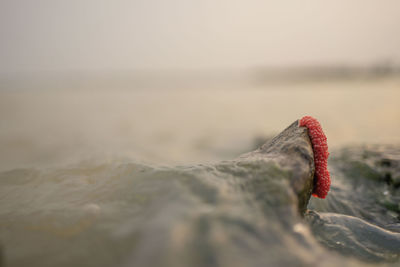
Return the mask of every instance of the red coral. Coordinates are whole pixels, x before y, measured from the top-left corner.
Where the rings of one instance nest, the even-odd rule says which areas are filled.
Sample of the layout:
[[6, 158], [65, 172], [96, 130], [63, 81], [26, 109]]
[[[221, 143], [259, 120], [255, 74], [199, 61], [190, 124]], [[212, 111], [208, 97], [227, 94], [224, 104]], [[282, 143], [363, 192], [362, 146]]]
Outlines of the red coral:
[[313, 147], [315, 168], [315, 177], [314, 188], [312, 194], [315, 197], [324, 198], [327, 196], [330, 186], [331, 182], [330, 178], [330, 174], [327, 168], [327, 162], [329, 154], [328, 150], [327, 139], [325, 135], [319, 122], [314, 118], [310, 116], [305, 116], [300, 120], [299, 125], [301, 127], [307, 127], [309, 136]]

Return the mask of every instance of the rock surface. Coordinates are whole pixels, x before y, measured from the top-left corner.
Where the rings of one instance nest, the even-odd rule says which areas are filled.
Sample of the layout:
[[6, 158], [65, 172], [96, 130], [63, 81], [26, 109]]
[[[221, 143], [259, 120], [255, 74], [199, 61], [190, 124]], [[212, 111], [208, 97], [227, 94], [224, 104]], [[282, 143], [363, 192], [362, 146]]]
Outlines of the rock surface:
[[[271, 166], [275, 165], [279, 169], [289, 172], [287, 176], [282, 176], [282, 179], [287, 179], [287, 180], [297, 197], [298, 206], [300, 213], [304, 213], [313, 190], [313, 186], [315, 167], [313, 157], [313, 151], [307, 128], [303, 127], [298, 127], [298, 121], [296, 121], [274, 138], [263, 145], [259, 149], [239, 157], [238, 162], [256, 162], [260, 160], [267, 166]], [[264, 179], [268, 180], [272, 178], [266, 176], [257, 178]]]
[[[316, 258], [310, 256], [319, 250], [302, 220], [313, 186], [314, 167], [313, 152], [306, 128], [299, 127], [297, 120], [280, 134], [256, 150], [241, 156], [234, 160], [222, 162], [217, 164], [167, 168], [153, 167], [131, 163], [125, 163], [76, 166], [63, 169], [42, 170], [22, 169], [1, 173], [0, 202], [1, 225], [0, 232], [0, 243], [4, 246], [6, 266], [70, 266], [74, 265], [97, 266], [209, 266], [284, 265], [296, 263], [300, 260], [306, 264], [316, 263]], [[308, 247], [316, 247], [312, 252]]]
[[313, 191], [315, 166], [307, 128], [299, 127], [297, 120], [280, 134], [254, 151], [231, 160], [210, 165], [167, 167], [155, 167], [129, 162], [92, 162], [51, 169], [17, 169], [0, 173], [0, 262], [9, 267], [18, 266], [158, 266], [174, 267], [219, 266], [369, 266], [369, 262], [385, 262], [398, 267], [399, 234], [394, 231], [399, 228], [398, 211], [399, 190], [396, 183], [399, 163], [397, 154], [370, 150], [340, 150], [329, 163], [332, 176], [332, 189], [326, 199], [309, 198]]
[[349, 256], [370, 262], [397, 262], [400, 258], [400, 188], [398, 183], [400, 176], [400, 147], [383, 145], [370, 145], [366, 146], [356, 146], [343, 148], [335, 152], [329, 165], [335, 178], [332, 185], [332, 189], [326, 200], [312, 199], [308, 207], [315, 211], [306, 213], [306, 218], [309, 222], [312, 230], [317, 239], [328, 248]]
[[[183, 198], [174, 204], [170, 202], [162, 213], [156, 215], [163, 217], [164, 212], [178, 214], [166, 224], [164, 218], [152, 218], [149, 223], [154, 220], [155, 225], [144, 232], [144, 244], [153, 244], [152, 251], [146, 251], [146, 245], [140, 246], [127, 262], [125, 266], [157, 266], [161, 264], [169, 266], [229, 266], [294, 264], [303, 253], [316, 253], [308, 250], [294, 248], [306, 244], [311, 247], [316, 245], [306, 227], [301, 221], [301, 216], [305, 211], [313, 189], [314, 169], [313, 152], [306, 128], [298, 126], [297, 120], [281, 133], [255, 151], [243, 155], [234, 160], [224, 162], [211, 166], [199, 166], [181, 169], [177, 174], [177, 169], [157, 171], [160, 177], [173, 177], [179, 181], [179, 196]], [[163, 255], [168, 247], [167, 257], [160, 260], [150, 256], [154, 254]], [[312, 256], [304, 259], [305, 264], [316, 263]], [[165, 234], [166, 242], [160, 244], [159, 237]], [[286, 251], [288, 247], [294, 247], [290, 253]], [[182, 209], [182, 202], [188, 206]], [[282, 239], [283, 232], [287, 237]], [[161, 232], [155, 234], [155, 229]], [[179, 211], [174, 210], [179, 206]], [[159, 244], [155, 248], [154, 243]]]

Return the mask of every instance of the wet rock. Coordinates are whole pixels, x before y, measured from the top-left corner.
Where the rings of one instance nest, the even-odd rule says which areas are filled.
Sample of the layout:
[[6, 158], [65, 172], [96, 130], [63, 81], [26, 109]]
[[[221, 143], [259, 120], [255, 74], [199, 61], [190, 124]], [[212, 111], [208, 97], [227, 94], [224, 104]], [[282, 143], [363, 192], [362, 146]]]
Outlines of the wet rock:
[[[150, 256], [157, 251], [156, 255], [162, 255], [168, 247], [167, 257], [160, 259], [165, 266], [215, 266], [280, 265], [297, 264], [300, 256], [302, 264], [316, 264], [317, 259], [311, 255], [322, 251], [317, 247], [308, 230], [302, 223], [301, 215], [305, 212], [313, 187], [314, 171], [313, 152], [306, 128], [298, 127], [297, 120], [277, 136], [254, 151], [243, 155], [234, 160], [208, 166], [198, 166], [158, 170], [157, 175], [164, 180], [170, 177], [177, 183], [179, 193], [173, 193], [175, 199], [157, 199], [165, 203], [169, 203], [165, 210], [154, 215], [148, 222], [149, 227], [141, 231], [143, 242], [128, 260], [126, 266], [158, 266], [162, 262]], [[160, 236], [166, 239], [165, 243], [160, 242]], [[308, 251], [304, 246], [314, 249]], [[171, 219], [170, 214], [175, 214]], [[151, 247], [151, 251], [146, 250]]]
[[355, 176], [372, 179], [384, 182], [391, 187], [398, 188], [400, 187], [400, 148], [395, 146], [381, 145], [370, 145], [368, 146], [343, 148], [334, 159], [334, 164], [349, 176]]
[[[210, 165], [167, 167], [153, 167], [132, 163], [109, 163], [90, 166], [86, 164], [50, 170], [20, 170], [0, 174], [0, 196], [8, 196], [0, 202], [0, 213], [1, 219], [0, 238], [6, 248], [5, 261], [8, 266], [71, 266], [84, 264], [88, 266], [260, 266], [317, 265], [324, 252], [315, 241], [302, 219], [313, 188], [314, 171], [313, 152], [306, 128], [298, 127], [297, 120], [280, 134], [256, 150], [232, 160]], [[336, 260], [332, 258], [327, 265], [334, 264]]]
[[[384, 151], [373, 149], [345, 149], [333, 154], [330, 169], [333, 178], [332, 189], [326, 199], [310, 198], [314, 184], [314, 156], [307, 130], [296, 122], [257, 149], [233, 160], [207, 165], [168, 167], [155, 167], [129, 162], [87, 163], [47, 170], [21, 169], [0, 173], [0, 238], [5, 266], [108, 266], [199, 266], [363, 266], [363, 261], [390, 262], [396, 267], [399, 256], [399, 220], [398, 216], [399, 190], [396, 184], [399, 163], [396, 150]], [[330, 249], [341, 253], [332, 253]]]
[[[281, 179], [286, 179], [297, 197], [298, 207], [300, 212], [304, 214], [313, 189], [314, 174], [315, 168], [313, 157], [313, 149], [308, 134], [307, 128], [303, 127], [298, 127], [298, 121], [296, 121], [274, 138], [267, 142], [258, 149], [242, 156], [237, 160], [238, 164], [243, 164], [251, 162], [257, 162], [262, 159], [266, 166], [274, 166], [281, 170], [286, 171], [289, 175], [282, 175]], [[271, 180], [273, 177], [263, 176], [259, 179]]]
[[383, 227], [387, 224], [396, 223], [400, 222], [400, 189], [396, 183], [400, 176], [400, 148], [395, 146], [375, 145], [369, 146], [356, 146], [343, 148], [334, 152], [330, 164], [330, 168], [335, 178], [330, 196], [328, 196], [327, 201], [320, 201], [317, 199], [312, 199], [310, 208], [318, 211], [335, 212], [358, 217], [377, 225]]
[[306, 214], [306, 218], [311, 225], [313, 233], [322, 244], [329, 248], [339, 252], [344, 255], [352, 256], [368, 262], [395, 262], [399, 260], [400, 256], [400, 233], [393, 232], [369, 223], [357, 217], [333, 213], [318, 213], [310, 211]]
[[334, 152], [329, 166], [334, 178], [330, 193], [325, 201], [313, 198], [310, 202], [309, 207], [314, 212], [307, 212], [306, 217], [316, 238], [325, 246], [346, 255], [360, 259], [364, 261], [383, 262], [389, 261], [398, 262], [400, 255], [400, 238], [399, 234], [400, 216], [400, 189], [396, 183], [396, 177], [400, 177], [400, 148], [395, 146], [372, 145], [368, 146], [356, 146], [343, 148]]

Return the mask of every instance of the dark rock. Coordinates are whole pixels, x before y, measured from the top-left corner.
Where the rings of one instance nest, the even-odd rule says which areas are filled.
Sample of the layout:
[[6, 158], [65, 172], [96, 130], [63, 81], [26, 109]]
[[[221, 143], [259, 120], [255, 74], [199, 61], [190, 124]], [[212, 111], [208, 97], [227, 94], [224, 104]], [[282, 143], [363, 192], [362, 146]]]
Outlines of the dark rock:
[[309, 208], [314, 212], [308, 212], [305, 217], [310, 223], [311, 228], [316, 238], [327, 247], [346, 255], [366, 261], [381, 262], [397, 262], [400, 258], [400, 190], [396, 184], [397, 177], [400, 177], [400, 147], [380, 145], [369, 145], [367, 146], [355, 146], [343, 148], [334, 152], [330, 162], [330, 169], [335, 178], [332, 183], [330, 195], [323, 201], [314, 198], [310, 201]]

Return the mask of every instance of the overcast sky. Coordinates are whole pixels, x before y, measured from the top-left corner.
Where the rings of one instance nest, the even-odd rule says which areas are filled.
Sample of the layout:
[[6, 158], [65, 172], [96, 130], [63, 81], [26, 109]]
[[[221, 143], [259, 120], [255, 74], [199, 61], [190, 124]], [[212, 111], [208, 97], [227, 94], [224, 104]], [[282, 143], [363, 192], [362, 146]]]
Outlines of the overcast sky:
[[133, 0], [129, 1], [93, 0], [0, 0], [0, 73], [14, 72], [87, 70], [166, 69], [237, 69], [262, 66], [276, 66], [341, 63], [368, 64], [383, 60], [400, 62], [400, 0], [359, 0], [311, 1], [281, 0], [277, 1], [191, 0]]

